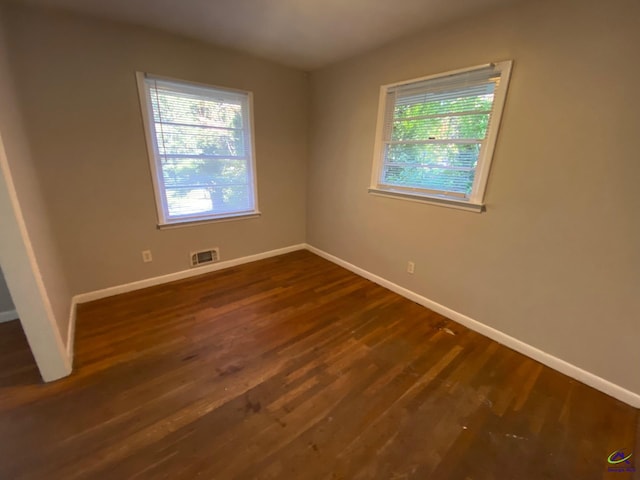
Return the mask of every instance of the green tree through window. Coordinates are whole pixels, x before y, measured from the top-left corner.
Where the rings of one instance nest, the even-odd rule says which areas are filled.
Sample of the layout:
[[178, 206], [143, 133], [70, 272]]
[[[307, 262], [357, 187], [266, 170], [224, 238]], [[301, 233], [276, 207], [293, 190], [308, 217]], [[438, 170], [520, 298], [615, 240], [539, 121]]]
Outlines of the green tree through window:
[[[485, 67], [456, 74], [447, 74], [413, 82], [408, 82], [383, 88], [384, 96], [382, 121], [379, 126], [380, 150], [376, 154], [378, 166], [374, 165], [374, 178], [372, 189], [456, 199], [464, 201], [483, 196], [484, 184], [479, 186], [476, 179], [481, 161], [492, 153], [493, 145], [486, 146], [496, 112], [495, 105], [497, 95], [503, 83], [502, 68], [510, 67], [510, 61], [504, 65]], [[500, 107], [505, 98], [502, 93]]]
[[152, 80], [147, 82], [154, 141], [158, 167], [164, 199], [164, 207], [168, 219], [189, 216], [217, 216], [252, 210], [254, 206], [249, 112], [247, 94], [222, 91], [200, 87]]

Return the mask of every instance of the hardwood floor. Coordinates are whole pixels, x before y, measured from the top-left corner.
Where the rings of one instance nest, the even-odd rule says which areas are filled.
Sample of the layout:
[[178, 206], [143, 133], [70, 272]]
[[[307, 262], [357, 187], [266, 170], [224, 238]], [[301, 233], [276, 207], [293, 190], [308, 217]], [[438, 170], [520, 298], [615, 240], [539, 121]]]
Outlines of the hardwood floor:
[[[19, 321], [11, 321], [9, 322], [0, 324], [0, 407], [4, 403], [5, 395], [10, 395], [14, 387], [22, 385], [33, 385], [41, 382], [41, 378], [25, 336]], [[4, 443], [4, 437], [0, 437], [0, 443]]]
[[48, 385], [38, 384], [32, 359], [24, 354], [25, 339], [17, 325], [1, 324], [0, 393], [0, 479], [461, 479], [630, 479], [634, 473], [607, 473], [607, 457], [616, 449], [638, 453], [638, 411], [548, 368], [308, 252], [300, 251], [207, 275], [81, 305], [78, 311], [75, 370], [71, 377]]

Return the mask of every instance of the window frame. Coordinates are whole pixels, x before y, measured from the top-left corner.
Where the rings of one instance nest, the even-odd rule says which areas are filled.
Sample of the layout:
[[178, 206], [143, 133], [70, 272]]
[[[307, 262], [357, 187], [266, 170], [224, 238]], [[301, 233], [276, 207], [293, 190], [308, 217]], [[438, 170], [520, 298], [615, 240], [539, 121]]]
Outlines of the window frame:
[[[136, 78], [150, 170], [154, 193], [158, 228], [161, 229], [195, 225], [213, 222], [231, 221], [259, 217], [261, 213], [258, 206], [258, 193], [256, 155], [255, 150], [253, 92], [244, 90], [184, 80], [137, 71]], [[251, 193], [253, 201], [253, 208], [245, 211], [229, 212], [214, 214], [208, 213], [204, 214], [200, 213], [182, 215], [176, 218], [171, 218], [169, 214], [157, 140], [153, 119], [153, 108], [151, 103], [148, 99], [147, 79], [154, 79], [197, 88], [246, 95], [246, 102], [248, 113], [247, 128], [246, 132], [249, 136], [249, 153], [251, 158], [248, 162], [248, 171], [249, 181], [247, 185], [251, 187]]]
[[[484, 200], [488, 179], [504, 108], [513, 62], [512, 60], [506, 60], [421, 77], [380, 86], [373, 164], [370, 185], [368, 192], [372, 194], [466, 210], [476, 212], [481, 212], [485, 210]], [[490, 123], [484, 140], [481, 144], [472, 190], [468, 198], [459, 198], [442, 194], [432, 190], [387, 184], [382, 181], [382, 176], [385, 159], [385, 149], [384, 128], [387, 111], [387, 96], [391, 88], [462, 74], [488, 68], [493, 67], [495, 71], [500, 73], [500, 81], [495, 91]]]

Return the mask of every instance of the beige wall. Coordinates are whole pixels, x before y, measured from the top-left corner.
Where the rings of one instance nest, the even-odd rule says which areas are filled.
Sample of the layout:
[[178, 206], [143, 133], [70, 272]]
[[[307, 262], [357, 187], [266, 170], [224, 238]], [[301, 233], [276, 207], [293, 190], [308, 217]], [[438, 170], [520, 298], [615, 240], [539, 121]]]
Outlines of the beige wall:
[[35, 256], [62, 338], [66, 341], [71, 301], [71, 295], [68, 287], [66, 273], [59, 261], [60, 257], [56, 235], [53, 231], [47, 207], [51, 200], [43, 196], [43, 189], [37, 174], [38, 165], [32, 153], [24, 127], [22, 111], [16, 97], [16, 87], [21, 81], [11, 76], [4, 39], [9, 19], [2, 15], [0, 19], [0, 35], [2, 43], [0, 54], [0, 124], [0, 132], [3, 137], [9, 166]]
[[13, 311], [15, 308], [3, 274], [0, 268], [0, 313]]
[[[438, 31], [409, 37], [373, 52], [312, 73], [311, 158], [309, 169], [307, 240], [311, 244], [635, 392], [640, 394], [640, 376], [633, 369], [640, 364], [640, 197], [636, 191], [640, 175], [637, 141], [640, 130], [640, 97], [637, 93], [640, 65], [638, 61], [640, 4], [632, 0], [616, 0], [609, 2], [535, 2], [453, 24]], [[370, 179], [379, 85], [503, 59], [514, 59], [514, 69], [486, 196], [487, 212], [481, 214], [368, 195], [367, 189]], [[414, 276], [404, 272], [408, 259], [417, 263]]]
[[[191, 250], [219, 246], [223, 261], [303, 242], [305, 238], [305, 187], [307, 148], [308, 84], [307, 74], [245, 55], [150, 30], [62, 14], [12, 7], [7, 9], [11, 57], [38, 173], [44, 184], [44, 195], [72, 292], [76, 294], [187, 269]], [[135, 78], [136, 70], [188, 80], [254, 91], [255, 132], [260, 218], [158, 231], [155, 207]], [[152, 249], [153, 263], [142, 263], [141, 250]]]
[[8, 66], [4, 32], [4, 16], [0, 9], [0, 263], [27, 338], [43, 379], [49, 381], [68, 375], [71, 370], [71, 361], [67, 351], [68, 328], [71, 297], [66, 285], [66, 277], [58, 262], [59, 256], [51, 229], [40, 186], [34, 171], [33, 161], [25, 134], [21, 112], [15, 97], [15, 84]]

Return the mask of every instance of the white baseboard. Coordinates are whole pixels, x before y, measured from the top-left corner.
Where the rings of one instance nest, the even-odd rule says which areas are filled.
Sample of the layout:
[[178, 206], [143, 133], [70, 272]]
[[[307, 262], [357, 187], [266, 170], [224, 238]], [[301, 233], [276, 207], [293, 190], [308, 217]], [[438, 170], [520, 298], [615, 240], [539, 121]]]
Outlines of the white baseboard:
[[506, 334], [416, 293], [326, 252], [307, 244], [306, 249], [326, 259], [423, 306], [428, 308], [473, 330], [539, 362], [636, 408], [640, 408], [640, 395], [611, 382]]
[[257, 254], [220, 262], [205, 266], [181, 271], [165, 275], [154, 277], [90, 292], [79, 294], [74, 296], [72, 302], [72, 314], [75, 318], [75, 305], [100, 299], [145, 288], [188, 278], [224, 269], [242, 264], [248, 263], [288, 253], [306, 248], [306, 244], [298, 244]]
[[75, 327], [76, 323], [76, 319], [77, 303], [74, 296], [72, 300], [71, 306], [68, 326], [66, 347], [67, 351], [67, 356], [69, 360], [71, 367], [73, 367], [74, 353]]
[[[72, 301], [67, 340], [67, 353], [72, 363], [73, 357], [76, 310], [77, 304], [96, 300], [149, 287], [208, 273], [239, 265], [304, 249], [316, 254], [425, 307], [434, 311], [543, 364], [607, 394], [636, 408], [640, 408], [640, 395], [624, 388], [515, 338], [403, 287], [308, 244], [300, 244], [213, 264], [203, 267], [186, 270], [81, 294], [74, 296]], [[4, 318], [0, 312], [0, 321]]]
[[8, 311], [0, 312], [0, 323], [16, 320], [19, 318], [17, 311], [15, 310], [16, 309]]

